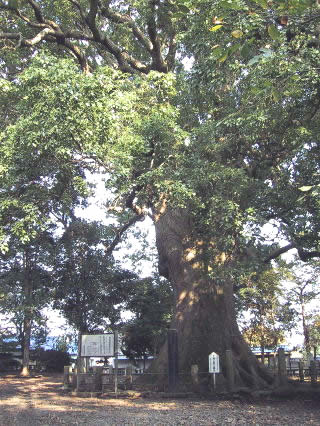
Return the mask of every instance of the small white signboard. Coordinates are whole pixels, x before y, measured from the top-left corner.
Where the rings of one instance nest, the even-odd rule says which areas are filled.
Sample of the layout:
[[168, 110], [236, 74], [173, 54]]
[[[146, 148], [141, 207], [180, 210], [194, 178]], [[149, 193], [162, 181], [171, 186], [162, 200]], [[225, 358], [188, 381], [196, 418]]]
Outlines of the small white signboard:
[[114, 334], [105, 334], [87, 335], [83, 334], [81, 337], [81, 357], [95, 357], [114, 356]]
[[220, 367], [219, 356], [217, 353], [213, 352], [210, 354], [209, 355], [209, 373], [220, 373]]

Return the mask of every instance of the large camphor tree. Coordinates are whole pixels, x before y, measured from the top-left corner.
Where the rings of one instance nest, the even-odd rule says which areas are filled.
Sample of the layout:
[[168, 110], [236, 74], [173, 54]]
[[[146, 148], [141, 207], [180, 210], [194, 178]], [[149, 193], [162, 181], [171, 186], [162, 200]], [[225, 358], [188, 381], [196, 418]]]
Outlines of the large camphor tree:
[[[54, 163], [68, 173], [68, 183], [82, 185], [83, 171], [88, 168], [104, 173], [113, 197], [111, 205], [119, 214], [121, 221], [113, 243], [106, 248], [108, 254], [131, 224], [149, 215], [155, 225], [160, 274], [169, 279], [174, 289], [175, 313], [172, 325], [178, 332], [180, 369], [187, 372], [192, 364], [198, 364], [201, 371], [207, 371], [208, 353], [218, 352], [225, 374], [225, 350], [232, 350], [236, 383], [259, 387], [271, 383], [271, 379], [251, 354], [238, 329], [233, 300], [234, 287], [248, 271], [294, 247], [303, 261], [319, 256], [319, 163], [318, 130], [320, 98], [318, 23], [320, 18], [317, 2], [296, 0], [269, 2], [264, 0], [244, 1], [163, 0], [111, 1], [87, 0], [25, 1], [12, 0], [0, 2], [1, 73], [2, 101], [11, 107], [1, 124], [2, 165], [0, 170], [4, 188], [0, 195], [5, 200], [16, 196], [14, 178], [18, 177], [19, 167], [15, 166], [16, 175], [10, 178], [10, 164], [19, 164], [30, 155], [35, 164], [48, 164], [49, 176], [39, 172], [42, 184], [50, 188], [59, 177], [53, 171]], [[275, 224], [279, 236], [287, 238], [288, 244], [280, 249], [276, 244], [266, 245], [260, 228], [267, 223]], [[163, 350], [154, 368], [163, 369], [166, 365], [166, 354]], [[19, 217], [14, 229], [19, 232], [27, 222]], [[41, 209], [33, 199], [33, 211], [40, 221]], [[1, 228], [5, 243], [8, 225]]]

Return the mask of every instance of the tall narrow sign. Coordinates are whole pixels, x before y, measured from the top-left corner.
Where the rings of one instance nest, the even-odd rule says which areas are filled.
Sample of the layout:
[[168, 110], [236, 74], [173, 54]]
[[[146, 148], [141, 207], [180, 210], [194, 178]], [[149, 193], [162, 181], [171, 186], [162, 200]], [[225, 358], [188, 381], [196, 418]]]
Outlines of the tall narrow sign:
[[220, 373], [220, 363], [219, 356], [217, 353], [213, 352], [210, 354], [209, 355], [209, 373], [212, 373], [213, 377], [213, 387], [215, 391], [216, 389], [216, 373]]

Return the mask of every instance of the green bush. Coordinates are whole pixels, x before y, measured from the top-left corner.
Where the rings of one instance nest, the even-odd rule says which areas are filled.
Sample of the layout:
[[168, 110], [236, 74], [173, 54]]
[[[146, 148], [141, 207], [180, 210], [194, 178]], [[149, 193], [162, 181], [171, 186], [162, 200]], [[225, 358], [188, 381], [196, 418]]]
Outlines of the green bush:
[[64, 366], [69, 365], [70, 365], [71, 361], [70, 355], [66, 352], [65, 351], [51, 350], [44, 350], [39, 353], [39, 360], [45, 369], [46, 371], [53, 372], [63, 372], [63, 370]]

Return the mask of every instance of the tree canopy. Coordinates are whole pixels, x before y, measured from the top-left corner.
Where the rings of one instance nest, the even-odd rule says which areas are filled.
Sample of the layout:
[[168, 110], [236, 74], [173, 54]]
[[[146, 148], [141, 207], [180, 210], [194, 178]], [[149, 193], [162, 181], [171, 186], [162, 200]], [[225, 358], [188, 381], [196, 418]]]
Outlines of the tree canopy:
[[[288, 247], [296, 247], [303, 259], [318, 255], [318, 162], [316, 157], [318, 126], [318, 46], [315, 40], [319, 8], [311, 2], [250, 2], [234, 0], [230, 2], [135, 2], [125, 5], [120, 2], [75, 1], [45, 2], [2, 2], [3, 75], [12, 82], [2, 81], [5, 109], [2, 155], [7, 179], [10, 158], [16, 163], [14, 175], [28, 174], [28, 182], [22, 183], [27, 203], [19, 191], [15, 201], [6, 199], [2, 208], [7, 216], [18, 202], [24, 219], [32, 223], [47, 214], [41, 206], [40, 186], [45, 197], [51, 197], [53, 208], [75, 196], [86, 193], [82, 170], [100, 163], [110, 175], [111, 183], [126, 205], [140, 214], [163, 193], [176, 205], [188, 206], [205, 234], [220, 228], [224, 247], [234, 249], [231, 227], [239, 235], [244, 227], [260, 225], [273, 219], [280, 222], [279, 229], [289, 242]], [[72, 54], [86, 74], [79, 74], [76, 64], [64, 59], [56, 61], [66, 51]], [[187, 73], [181, 69], [180, 60], [187, 56], [195, 62], [192, 71]], [[51, 55], [29, 61], [39, 50], [51, 50]], [[35, 169], [26, 159], [41, 167], [34, 180]], [[22, 217], [13, 228], [24, 226]], [[23, 172], [18, 158], [23, 159]], [[32, 190], [37, 200], [32, 203]], [[19, 74], [26, 67], [26, 73]]]

